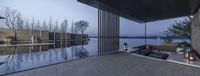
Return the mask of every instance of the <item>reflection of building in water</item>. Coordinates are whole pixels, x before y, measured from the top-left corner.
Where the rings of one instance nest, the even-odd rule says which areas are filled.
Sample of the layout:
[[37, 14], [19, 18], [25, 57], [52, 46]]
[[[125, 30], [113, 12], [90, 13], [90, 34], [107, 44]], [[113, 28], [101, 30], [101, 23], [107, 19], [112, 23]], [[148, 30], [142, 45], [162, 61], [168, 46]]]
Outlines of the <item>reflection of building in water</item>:
[[75, 56], [80, 58], [84, 58], [88, 57], [88, 51], [83, 47], [76, 47], [75, 50]]
[[[4, 59], [3, 59], [5, 63], [1, 65], [0, 66], [3, 69], [5, 69], [5, 73], [8, 73], [22, 70], [27, 69], [38, 67], [39, 67], [52, 64], [63, 62], [75, 59], [83, 58], [88, 57], [88, 51], [82, 46], [73, 46], [69, 48], [69, 49], [65, 47], [61, 46], [61, 48], [55, 48], [49, 49], [48, 47], [50, 46], [36, 46], [32, 47], [10, 47], [10, 49], [6, 48], [2, 48], [1, 50], [8, 50], [8, 52], [2, 53], [0, 56], [1, 57], [6, 58]], [[74, 50], [70, 49], [71, 48], [75, 48]], [[0, 72], [0, 74], [2, 73], [4, 72]]]
[[[60, 41], [58, 41], [54, 44], [56, 45], [52, 45], [38, 46], [27, 46], [13, 47], [1, 47], [0, 50], [0, 55], [8, 55], [14, 52], [13, 50], [17, 50], [19, 54], [20, 53], [28, 53], [30, 49], [32, 52], [44, 51], [48, 51], [50, 49], [60, 48], [64, 48], [72, 46], [81, 45], [81, 44], [74, 44], [78, 42], [74, 41], [72, 41], [68, 43], [67, 42], [63, 42], [62, 41], [62, 46]], [[87, 45], [88, 43], [88, 41], [86, 41], [82, 44], [84, 45]]]
[[[17, 50], [19, 54], [20, 53], [28, 53], [31, 48], [32, 53], [33, 52], [37, 52], [41, 50], [42, 51], [48, 51], [49, 50], [49, 46], [33, 46], [27, 47], [23, 46], [25, 47], [1, 47], [0, 50], [0, 55], [8, 55], [13, 53], [16, 52], [12, 50]], [[6, 50], [6, 51], [5, 52], [5, 50]]]
[[[0, 65], [4, 71], [5, 72], [0, 72], [0, 75], [5, 73], [9, 73], [18, 71], [32, 68], [39, 67], [51, 64], [58, 63], [66, 61], [75, 59], [84, 58], [88, 56], [88, 52], [87, 51], [83, 46], [80, 48], [77, 47], [77, 45], [84, 45], [88, 44], [88, 40], [86, 39], [87, 35], [83, 36], [79, 35], [66, 33], [65, 35], [63, 32], [62, 36], [60, 33], [55, 33], [51, 36], [49, 33], [43, 32], [47, 34], [42, 36], [47, 36], [45, 40], [45, 38], [42, 38], [40, 39], [48, 42], [52, 40], [55, 44], [51, 45], [37, 46], [28, 46], [10, 47], [2, 47], [0, 48], [0, 52], [1, 62], [3, 62], [4, 63]], [[16, 35], [20, 37], [18, 37], [18, 41], [23, 41], [23, 44], [25, 41], [25, 43], [29, 41], [29, 33], [28, 35], [24, 33], [19, 33], [21, 34]], [[72, 48], [75, 47], [75, 49], [71, 50], [67, 50], [68, 48]], [[23, 36], [26, 38], [21, 38], [23, 37], [22, 34], [26, 35], [28, 36]], [[0, 39], [2, 39], [7, 36], [4, 36], [2, 37], [0, 37]], [[11, 32], [6, 32], [11, 34], [6, 35], [8, 36], [13, 34], [9, 33]], [[82, 38], [79, 37], [84, 37], [84, 39]], [[22, 32], [26, 30], [21, 31]], [[3, 33], [4, 35], [5, 33], [5, 32]], [[32, 37], [36, 38], [33, 36], [32, 36]], [[0, 31], [1, 33], [1, 29]], [[34, 32], [33, 30], [32, 32]], [[34, 35], [33, 33], [32, 35]], [[40, 37], [42, 37], [41, 35]], [[35, 41], [34, 39], [33, 41]]]
[[[12, 50], [18, 50], [18, 53], [28, 53], [31, 48], [32, 53], [33, 52], [44, 51], [48, 51], [50, 49], [60, 48], [64, 48], [72, 46], [75, 46], [79, 44], [74, 45], [76, 44], [73, 44], [77, 42], [70, 42], [71, 44], [68, 43], [68, 44], [65, 42], [63, 42], [62, 46], [60, 43], [62, 42], [56, 42], [56, 45], [41, 46], [31, 46], [27, 47], [29, 46], [14, 47], [1, 47], [0, 50], [0, 55], [10, 55], [8, 54], [15, 52]], [[84, 42], [84, 44], [82, 45], [84, 45], [88, 44], [88, 42]], [[79, 45], [81, 45], [80, 43]]]

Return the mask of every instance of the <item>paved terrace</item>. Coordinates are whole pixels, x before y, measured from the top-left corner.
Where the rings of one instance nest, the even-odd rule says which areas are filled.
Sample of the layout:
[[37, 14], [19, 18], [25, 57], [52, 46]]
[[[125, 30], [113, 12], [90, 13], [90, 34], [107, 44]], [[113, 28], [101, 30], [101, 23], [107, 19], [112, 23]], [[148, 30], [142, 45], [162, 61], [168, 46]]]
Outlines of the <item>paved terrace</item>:
[[104, 56], [92, 57], [84, 59], [68, 62], [50, 66], [37, 69], [30, 70], [22, 72], [9, 75], [7, 76], [199, 76], [200, 72], [200, 68], [196, 68], [178, 64], [172, 63], [166, 61], [162, 61], [154, 60], [149, 59], [128, 54], [122, 53], [119, 54], [109, 55]]

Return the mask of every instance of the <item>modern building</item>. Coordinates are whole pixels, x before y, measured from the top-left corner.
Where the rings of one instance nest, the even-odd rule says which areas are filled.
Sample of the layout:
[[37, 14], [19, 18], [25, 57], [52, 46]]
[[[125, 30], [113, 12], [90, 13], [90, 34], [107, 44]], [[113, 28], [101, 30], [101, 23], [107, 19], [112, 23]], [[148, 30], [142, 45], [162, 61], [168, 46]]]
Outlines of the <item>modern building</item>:
[[[12, 57], [16, 59], [16, 60], [4, 57], [2, 58], [10, 59], [5, 63], [0, 63], [4, 67], [5, 65], [5, 72], [3, 67], [0, 72], [0, 75], [17, 76], [38, 76], [42, 75], [47, 76], [105, 76], [199, 76], [200, 71], [199, 61], [193, 63], [198, 65], [190, 64], [189, 60], [184, 59], [186, 54], [181, 54], [179, 55], [176, 51], [172, 52], [172, 56], [176, 54], [178, 56], [174, 56], [175, 60], [170, 59], [168, 60], [163, 60], [159, 59], [160, 54], [162, 54], [159, 49], [155, 51], [159, 54], [155, 53], [148, 57], [145, 55], [139, 55], [131, 53], [126, 53], [127, 51], [123, 52], [119, 52], [119, 47], [120, 27], [120, 16], [130, 20], [143, 24], [147, 27], [146, 23], [156, 21], [163, 20], [180, 17], [189, 16], [193, 16], [192, 27], [192, 44], [195, 50], [200, 53], [200, 7], [200, 0], [78, 0], [78, 1], [98, 9], [98, 48], [97, 55], [87, 58], [80, 60], [75, 60], [79, 58], [77, 57], [83, 58], [92, 53], [84, 51], [84, 45], [69, 48], [65, 48], [51, 49], [46, 52], [38, 51], [39, 53], [31, 53], [32, 47], [27, 49], [30, 49], [21, 55], [16, 51], [16, 55], [7, 56]], [[60, 34], [56, 35], [55, 36], [55, 32], [50, 35], [52, 41], [57, 38], [62, 39]], [[73, 39], [79, 36], [73, 34], [69, 37]], [[148, 46], [142, 46], [149, 51], [152, 47]], [[172, 50], [177, 49], [178, 48], [165, 47]], [[146, 28], [145, 26], [145, 45], [146, 43]], [[33, 68], [26, 69], [27, 65]], [[153, 55], [158, 58], [150, 58]], [[56, 45], [62, 45], [60, 44], [56, 44], [52, 47], [56, 47]], [[180, 58], [184, 60], [176, 61]], [[96, 48], [96, 46], [92, 46], [92, 48]], [[158, 46], [160, 50], [162, 47]], [[68, 60], [71, 62], [64, 62]], [[101, 55], [104, 54], [108, 54], [110, 55]], [[71, 51], [67, 50], [71, 48]], [[110, 53], [115, 53], [111, 55]], [[23, 68], [25, 65], [25, 70]], [[16, 47], [13, 49], [16, 50]]]
[[[78, 1], [88, 5], [96, 8], [99, 9], [98, 15], [99, 27], [99, 38], [100, 36], [99, 43], [99, 49], [101, 50], [108, 51], [107, 47], [111, 47], [106, 45], [110, 45], [114, 48], [113, 49], [117, 50], [118, 45], [112, 45], [112, 43], [114, 40], [117, 44], [119, 33], [119, 17], [123, 17], [127, 19], [141, 23], [143, 23], [146, 25], [147, 22], [169, 19], [174, 18], [185, 16], [189, 16], [194, 15], [194, 18], [192, 24], [192, 44], [194, 49], [198, 51], [199, 54], [200, 52], [200, 8], [200, 0], [78, 0]], [[108, 42], [105, 40], [110, 39], [107, 37], [111, 37], [116, 38], [112, 41]]]

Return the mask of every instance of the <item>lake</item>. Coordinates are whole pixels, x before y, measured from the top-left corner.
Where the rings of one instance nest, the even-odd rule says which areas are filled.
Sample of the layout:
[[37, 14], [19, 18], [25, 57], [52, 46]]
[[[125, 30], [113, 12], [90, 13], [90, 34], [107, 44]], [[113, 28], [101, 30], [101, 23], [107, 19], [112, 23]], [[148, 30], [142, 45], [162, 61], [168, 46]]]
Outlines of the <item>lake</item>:
[[[97, 52], [98, 46], [98, 39], [96, 38], [92, 38], [84, 45], [79, 45], [61, 46], [53, 46], [55, 45], [47, 46], [35, 46], [17, 47], [1, 47], [0, 50], [0, 75], [17, 72], [27, 70], [45, 66], [54, 64], [61, 63], [69, 61], [75, 60], [98, 55], [98, 50]], [[124, 38], [120, 39], [120, 48], [122, 48], [124, 42], [127, 42], [129, 47], [134, 47], [140, 45], [144, 45], [144, 39], [129, 39]], [[163, 40], [152, 39], [148, 39], [147, 42], [148, 44], [152, 44], [157, 45], [163, 43]], [[184, 39], [175, 39], [174, 42], [188, 41], [190, 40]]]

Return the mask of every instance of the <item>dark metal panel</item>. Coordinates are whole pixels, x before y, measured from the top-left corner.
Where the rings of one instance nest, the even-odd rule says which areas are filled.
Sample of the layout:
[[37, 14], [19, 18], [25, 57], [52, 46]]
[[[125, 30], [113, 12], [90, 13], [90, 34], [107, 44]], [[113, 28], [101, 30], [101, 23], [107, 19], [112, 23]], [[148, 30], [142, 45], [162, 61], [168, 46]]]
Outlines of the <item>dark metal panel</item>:
[[119, 16], [115, 8], [114, 10], [112, 7], [105, 6], [101, 6], [102, 9], [99, 9], [98, 12], [98, 38], [99, 36], [98, 41], [98, 50], [100, 55], [104, 54], [108, 54], [118, 52], [119, 48]]
[[[193, 8], [197, 8], [197, 7], [199, 4], [199, 0], [197, 0], [194, 2], [196, 0], [102, 0], [104, 2], [99, 2], [100, 0], [78, 0], [78, 1], [88, 5], [92, 6], [96, 8], [103, 9], [100, 7], [105, 6], [106, 6], [114, 8], [118, 11], [120, 16], [137, 22], [147, 22], [160, 20], [174, 18], [183, 16], [187, 16], [193, 14], [192, 11], [192, 5], [193, 5]], [[190, 3], [194, 3], [192, 4]]]
[[200, 0], [191, 0], [192, 13], [196, 13], [198, 10], [199, 7], [200, 9]]
[[145, 45], [147, 45], [147, 23], [145, 21]]

